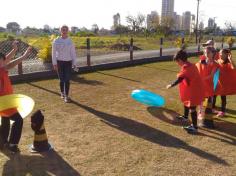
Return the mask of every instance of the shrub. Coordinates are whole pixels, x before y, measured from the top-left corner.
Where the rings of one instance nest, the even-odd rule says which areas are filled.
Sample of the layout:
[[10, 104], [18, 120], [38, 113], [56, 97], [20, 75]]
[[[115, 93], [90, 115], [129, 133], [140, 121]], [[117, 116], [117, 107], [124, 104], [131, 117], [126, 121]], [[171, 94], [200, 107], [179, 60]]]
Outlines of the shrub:
[[229, 48], [232, 48], [233, 44], [235, 43], [235, 39], [232, 37], [228, 37], [227, 40], [227, 42], [229, 46]]

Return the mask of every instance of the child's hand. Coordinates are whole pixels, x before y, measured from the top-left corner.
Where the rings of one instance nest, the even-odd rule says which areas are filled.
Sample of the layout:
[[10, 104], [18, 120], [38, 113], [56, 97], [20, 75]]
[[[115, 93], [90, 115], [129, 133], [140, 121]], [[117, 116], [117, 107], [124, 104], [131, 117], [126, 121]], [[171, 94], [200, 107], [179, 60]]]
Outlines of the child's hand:
[[228, 59], [231, 64], [232, 62], [232, 54], [230, 52], [228, 55]]
[[76, 65], [72, 65], [74, 66], [72, 67], [75, 72], [78, 72], [79, 71], [79, 67], [76, 66]]
[[171, 88], [171, 84], [170, 84], [166, 86], [166, 89], [170, 89]]

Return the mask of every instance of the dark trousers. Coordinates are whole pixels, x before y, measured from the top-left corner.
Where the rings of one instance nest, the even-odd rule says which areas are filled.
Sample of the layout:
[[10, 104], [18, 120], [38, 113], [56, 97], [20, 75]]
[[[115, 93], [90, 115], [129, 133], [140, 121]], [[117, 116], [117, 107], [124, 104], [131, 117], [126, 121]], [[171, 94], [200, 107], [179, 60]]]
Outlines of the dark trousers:
[[[221, 99], [221, 111], [224, 112], [226, 111], [226, 103], [227, 99], [226, 101], [226, 96], [223, 96], [222, 94]], [[213, 108], [217, 107], [215, 106], [216, 102], [216, 100], [217, 96], [215, 95], [213, 98]]]
[[199, 128], [197, 126], [197, 115], [196, 106], [188, 107], [184, 106], [184, 115], [187, 119], [188, 118], [189, 112], [190, 111], [191, 111], [190, 114], [191, 112], [192, 123], [195, 128]]
[[[10, 142], [8, 143], [12, 144], [18, 144], [20, 140], [22, 132], [23, 124], [23, 120], [20, 114], [18, 112], [10, 117], [2, 117], [1, 120], [1, 136], [4, 143]], [[10, 120], [14, 121], [13, 122], [12, 127], [10, 132]], [[9, 132], [10, 134], [10, 139], [9, 136]], [[9, 142], [8, 140], [9, 137]]]
[[57, 61], [58, 67], [58, 72], [59, 76], [58, 74], [60, 81], [60, 87], [61, 93], [65, 94], [67, 97], [69, 94], [70, 83], [72, 68], [72, 61]]

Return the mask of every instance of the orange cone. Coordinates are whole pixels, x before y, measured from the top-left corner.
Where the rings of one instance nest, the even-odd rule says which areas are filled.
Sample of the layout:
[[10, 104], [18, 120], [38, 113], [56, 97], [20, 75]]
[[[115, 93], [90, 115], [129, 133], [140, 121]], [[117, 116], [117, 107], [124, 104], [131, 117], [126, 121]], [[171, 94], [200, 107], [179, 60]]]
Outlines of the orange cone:
[[39, 110], [37, 110], [31, 117], [31, 127], [35, 133], [34, 135], [34, 139], [33, 143], [30, 148], [32, 153], [37, 152], [44, 152], [48, 151], [52, 149], [52, 147], [48, 142], [48, 140], [46, 132], [44, 125], [44, 117], [41, 111]]

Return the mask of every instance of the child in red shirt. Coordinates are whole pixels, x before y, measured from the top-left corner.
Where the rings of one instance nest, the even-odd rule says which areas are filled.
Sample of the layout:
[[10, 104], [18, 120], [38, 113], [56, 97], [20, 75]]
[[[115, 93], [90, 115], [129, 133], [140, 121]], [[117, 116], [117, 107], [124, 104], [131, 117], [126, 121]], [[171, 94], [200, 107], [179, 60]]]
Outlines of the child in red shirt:
[[220, 58], [218, 61], [219, 65], [220, 73], [218, 84], [215, 93], [216, 94], [214, 97], [213, 102], [213, 108], [215, 108], [216, 98], [216, 95], [222, 95], [221, 96], [221, 111], [219, 111], [217, 115], [218, 117], [222, 117], [225, 115], [226, 107], [226, 95], [229, 95], [236, 94], [236, 67], [232, 59], [232, 55], [229, 49], [222, 49], [220, 52]]
[[200, 76], [197, 68], [196, 65], [191, 63], [187, 61], [187, 57], [188, 57], [186, 52], [180, 49], [174, 57], [174, 61], [182, 68], [177, 76], [177, 80], [172, 83], [172, 84], [167, 85], [167, 89], [168, 89], [178, 84], [179, 84], [179, 90], [180, 98], [184, 105], [185, 113], [184, 111], [185, 116], [180, 116], [186, 119], [188, 118], [189, 109], [190, 110], [192, 119], [192, 125], [183, 128], [189, 132], [189, 133], [193, 133], [197, 132], [198, 127], [197, 124], [197, 116], [196, 107], [201, 104], [204, 98], [204, 89], [201, 77]]
[[[1, 120], [1, 124], [0, 137], [5, 147], [11, 151], [11, 152], [15, 153], [19, 151], [18, 144], [20, 140], [22, 131], [23, 124], [23, 120], [21, 116], [18, 112], [16, 108], [12, 108], [0, 112]], [[0, 53], [0, 96], [9, 95], [9, 94], [13, 94], [13, 89], [8, 74], [8, 70], [14, 67], [23, 61], [23, 59], [27, 58], [31, 50], [30, 46], [23, 55], [11, 61], [11, 58], [13, 58], [17, 50], [17, 44], [18, 43], [14, 42], [12, 51], [7, 55], [5, 56], [4, 54]], [[10, 132], [10, 129], [10, 120], [14, 121], [13, 122], [12, 127]], [[9, 141], [8, 139], [9, 136]]]

